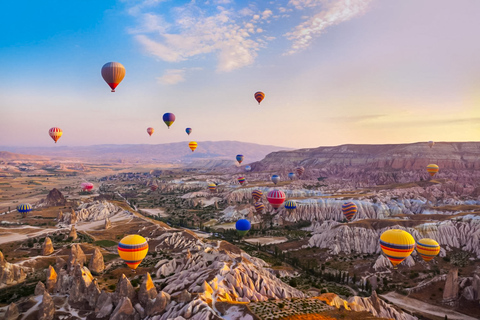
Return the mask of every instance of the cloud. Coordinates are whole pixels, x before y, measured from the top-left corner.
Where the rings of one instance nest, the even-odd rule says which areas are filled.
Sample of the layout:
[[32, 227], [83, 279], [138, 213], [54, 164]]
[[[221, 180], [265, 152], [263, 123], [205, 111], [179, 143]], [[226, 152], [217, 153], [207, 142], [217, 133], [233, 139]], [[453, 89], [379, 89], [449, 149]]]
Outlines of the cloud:
[[312, 0], [291, 0], [290, 4], [294, 6], [298, 9], [302, 9], [308, 7], [314, 7], [322, 4], [321, 11], [306, 19], [306, 21], [296, 26], [292, 31], [285, 34], [286, 38], [294, 42], [287, 54], [292, 54], [307, 48], [310, 44], [314, 37], [321, 35], [327, 28], [349, 20], [355, 17], [363, 14], [367, 11], [368, 7], [372, 0], [336, 0], [324, 1], [320, 0], [316, 1]]
[[186, 71], [185, 69], [169, 69], [165, 71], [165, 73], [160, 77], [156, 79], [162, 84], [172, 85], [175, 84], [185, 81], [185, 77]]
[[370, 115], [357, 115], [345, 116], [333, 117], [329, 118], [332, 120], [339, 121], [340, 120], [344, 122], [360, 122], [376, 120], [387, 117], [387, 115], [385, 114], [374, 114]]

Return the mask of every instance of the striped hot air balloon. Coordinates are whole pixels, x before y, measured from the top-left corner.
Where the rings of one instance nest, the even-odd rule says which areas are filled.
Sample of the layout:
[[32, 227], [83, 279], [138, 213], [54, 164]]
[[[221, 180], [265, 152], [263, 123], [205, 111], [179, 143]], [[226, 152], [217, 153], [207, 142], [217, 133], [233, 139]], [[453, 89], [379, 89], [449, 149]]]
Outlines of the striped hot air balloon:
[[197, 142], [193, 141], [192, 140], [189, 144], [189, 148], [193, 151], [191, 152], [194, 152], [198, 145]]
[[304, 173], [305, 169], [304, 167], [300, 166], [296, 168], [295, 169], [296, 173], [300, 176]]
[[251, 225], [249, 221], [245, 219], [241, 219], [236, 222], [236, 229], [239, 235], [242, 236], [246, 235], [251, 228]]
[[263, 92], [259, 91], [254, 94], [254, 96], [255, 100], [260, 104], [265, 97], [265, 94]]
[[291, 172], [289, 174], [288, 172], [288, 177], [291, 181], [292, 180], [295, 178], [295, 173]]
[[244, 156], [240, 154], [239, 153], [236, 157], [237, 162], [240, 164], [243, 162]]
[[262, 197], [263, 196], [263, 192], [260, 190], [256, 189], [252, 191], [252, 196], [255, 201], [259, 201]]
[[17, 207], [17, 211], [23, 215], [24, 216], [25, 216], [32, 210], [32, 206], [30, 204], [24, 203], [26, 204], [19, 204]]
[[151, 192], [152, 191], [156, 191], [158, 188], [158, 186], [154, 184], [150, 185]]
[[240, 184], [243, 185], [243, 184], [246, 180], [245, 177], [241, 176], [243, 177], [238, 177], [237, 179]]
[[347, 202], [342, 205], [342, 210], [344, 215], [348, 222], [350, 222], [353, 218], [357, 212], [357, 206], [352, 202]]
[[55, 141], [55, 144], [63, 134], [63, 132], [60, 128], [56, 127], [51, 127], [53, 128], [49, 129], [49, 133], [50, 137]]
[[417, 241], [416, 247], [417, 251], [422, 259], [427, 262], [432, 260], [433, 259], [438, 255], [440, 251], [440, 247], [438, 243], [434, 240], [429, 238], [425, 238]]
[[257, 213], [261, 214], [264, 210], [265, 209], [265, 205], [261, 202], [259, 201], [254, 204], [254, 207]]
[[427, 172], [433, 177], [439, 170], [439, 166], [435, 164], [429, 164], [427, 167]]
[[213, 193], [216, 192], [217, 186], [215, 183], [210, 183], [208, 186], [208, 188], [212, 194]]
[[245, 165], [245, 170], [246, 172], [250, 172], [252, 170], [251, 166], [247, 165], [246, 167]]
[[273, 208], [276, 210], [283, 204], [286, 198], [286, 196], [284, 192], [279, 190], [271, 190], [267, 195], [267, 199]]
[[275, 185], [280, 181], [280, 177], [277, 175], [273, 175], [271, 176], [271, 180]]
[[174, 114], [172, 113], [165, 113], [163, 116], [163, 120], [165, 124], [166, 124], [169, 129], [172, 124], [173, 124], [176, 118]]
[[185, 130], [188, 135], [190, 135], [192, 131], [192, 128], [186, 128]]
[[81, 185], [82, 191], [91, 191], [94, 187], [95, 186], [91, 183], [87, 182], [83, 182]]
[[101, 72], [102, 76], [106, 83], [110, 86], [111, 90], [111, 92], [115, 92], [115, 89], [124, 78], [126, 72], [124, 67], [121, 63], [115, 62], [107, 62], [102, 68]]
[[147, 128], [147, 134], [148, 132], [149, 136], [153, 136], [152, 135], [154, 132], [154, 128], [150, 127]]
[[399, 264], [412, 253], [415, 247], [415, 241], [413, 237], [407, 232], [399, 229], [391, 229], [386, 231], [381, 235], [380, 240], [380, 245], [382, 250], [385, 255], [390, 261], [395, 268]]
[[118, 252], [120, 256], [124, 261], [131, 269], [135, 270], [145, 257], [148, 251], [148, 243], [146, 239], [139, 235], [128, 235], [122, 239], [118, 245]]
[[293, 200], [289, 200], [285, 202], [285, 205], [284, 205], [288, 212], [293, 212], [296, 208], [297, 206], [295, 201]]

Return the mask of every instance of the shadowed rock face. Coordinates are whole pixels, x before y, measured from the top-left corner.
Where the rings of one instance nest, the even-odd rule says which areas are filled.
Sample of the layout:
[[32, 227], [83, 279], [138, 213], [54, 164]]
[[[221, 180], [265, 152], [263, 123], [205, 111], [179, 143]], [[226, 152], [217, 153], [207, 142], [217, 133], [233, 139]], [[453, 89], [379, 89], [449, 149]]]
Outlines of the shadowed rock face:
[[443, 289], [443, 300], [446, 302], [450, 301], [455, 300], [458, 298], [459, 288], [458, 273], [458, 269], [456, 268], [452, 268], [449, 272], [446, 279], [444, 291]]
[[55, 307], [54, 302], [52, 298], [48, 293], [49, 292], [44, 292], [43, 298], [39, 308], [38, 315], [38, 319], [41, 320], [52, 320], [54, 319], [55, 311]]
[[46, 198], [43, 202], [44, 205], [49, 206], [63, 206], [66, 204], [66, 200], [61, 192], [55, 188], [49, 192], [49, 193]]
[[103, 256], [99, 249], [97, 248], [95, 248], [94, 252], [88, 266], [90, 270], [90, 271], [94, 272], [99, 273], [103, 272], [105, 267], [104, 265], [104, 261]]

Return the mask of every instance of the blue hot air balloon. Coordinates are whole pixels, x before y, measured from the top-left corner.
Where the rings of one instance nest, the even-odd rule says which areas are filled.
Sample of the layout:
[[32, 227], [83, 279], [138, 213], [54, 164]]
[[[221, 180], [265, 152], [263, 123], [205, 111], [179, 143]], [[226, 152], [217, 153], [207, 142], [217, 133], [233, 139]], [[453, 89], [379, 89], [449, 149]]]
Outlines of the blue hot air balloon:
[[163, 116], [163, 120], [169, 129], [171, 125], [172, 125], [175, 120], [176, 119], [174, 114], [172, 113], [165, 113]]
[[272, 175], [271, 180], [275, 185], [280, 181], [280, 177], [277, 175]]
[[190, 135], [191, 131], [192, 133], [192, 128], [186, 128], [186, 130], [185, 130], [188, 135]]
[[251, 225], [249, 221], [245, 219], [241, 219], [236, 222], [236, 229], [239, 235], [243, 236], [251, 229]]
[[245, 167], [245, 171], [250, 172], [252, 170], [251, 166], [248, 165]]
[[295, 173], [291, 172], [289, 174], [288, 172], [288, 177], [291, 181], [292, 180], [295, 178]]
[[240, 164], [243, 162], [244, 156], [240, 154], [236, 156], [236, 159], [239, 163]]

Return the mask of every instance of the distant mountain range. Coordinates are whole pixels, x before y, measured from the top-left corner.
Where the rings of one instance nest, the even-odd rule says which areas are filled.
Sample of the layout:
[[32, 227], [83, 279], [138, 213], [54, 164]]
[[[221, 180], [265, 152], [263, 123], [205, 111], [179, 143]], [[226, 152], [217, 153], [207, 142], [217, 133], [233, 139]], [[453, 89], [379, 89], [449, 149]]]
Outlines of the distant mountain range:
[[61, 146], [49, 147], [0, 147], [0, 150], [31, 155], [37, 155], [47, 157], [53, 160], [63, 158], [77, 159], [82, 161], [105, 162], [146, 163], [188, 163], [203, 162], [206, 160], [231, 160], [232, 165], [235, 161], [236, 154], [243, 154], [245, 158], [243, 164], [249, 163], [263, 159], [269, 153], [281, 150], [290, 150], [289, 148], [234, 141], [200, 141], [194, 153], [188, 148], [188, 142], [183, 142], [151, 145], [143, 144], [119, 145], [110, 144], [108, 145], [98, 145], [79, 147], [65, 147]]
[[0, 160], [5, 160], [9, 161], [16, 160], [23, 160], [36, 161], [47, 160], [48, 158], [42, 156], [32, 155], [19, 154], [5, 151], [0, 151]]

